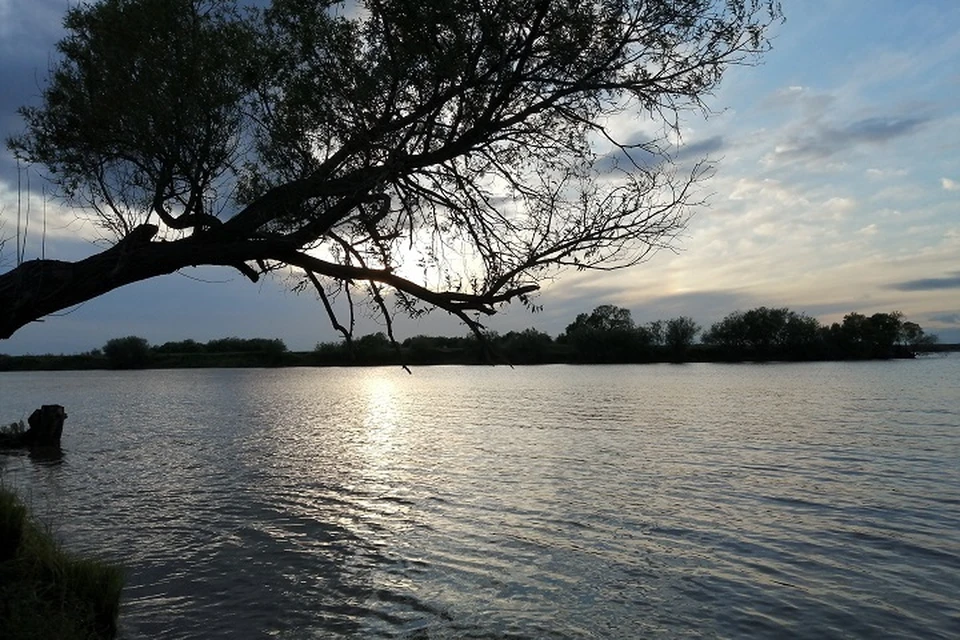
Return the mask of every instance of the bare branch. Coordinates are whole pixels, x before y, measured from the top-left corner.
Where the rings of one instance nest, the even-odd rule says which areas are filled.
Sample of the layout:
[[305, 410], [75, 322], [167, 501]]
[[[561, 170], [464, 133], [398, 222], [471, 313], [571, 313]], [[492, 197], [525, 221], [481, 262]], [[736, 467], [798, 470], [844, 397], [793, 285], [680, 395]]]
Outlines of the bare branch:
[[[400, 309], [415, 314], [434, 306], [460, 318], [480, 339], [484, 330], [474, 315], [492, 315], [501, 304], [527, 297], [564, 268], [609, 270], [634, 266], [676, 243], [690, 209], [699, 203], [696, 186], [709, 173], [703, 163], [684, 173], [675, 166], [663, 137], [679, 131], [683, 111], [707, 110], [706, 100], [729, 66], [749, 63], [766, 50], [765, 30], [781, 15], [776, 0], [631, 0], [587, 3], [540, 0], [488, 3], [471, 0], [368, 0], [354, 19], [335, 16], [304, 2], [278, 2], [246, 12], [227, 0], [126, 0], [123, 12], [105, 0], [95, 0], [67, 10], [66, 31], [40, 105], [21, 109], [26, 131], [8, 143], [19, 160], [46, 165], [62, 196], [91, 208], [99, 224], [120, 239], [113, 249], [74, 264], [43, 261], [0, 275], [0, 330], [7, 335], [28, 321], [126, 284], [198, 263], [230, 266], [254, 281], [269, 269], [303, 268], [336, 329], [349, 338], [353, 332], [353, 283], [366, 282], [394, 343], [392, 318], [385, 296], [393, 291]], [[619, 139], [606, 124], [627, 111], [659, 121], [665, 134], [649, 140]], [[325, 286], [345, 293], [351, 314], [348, 328], [337, 321]], [[417, 260], [423, 281], [398, 276], [405, 260]]]

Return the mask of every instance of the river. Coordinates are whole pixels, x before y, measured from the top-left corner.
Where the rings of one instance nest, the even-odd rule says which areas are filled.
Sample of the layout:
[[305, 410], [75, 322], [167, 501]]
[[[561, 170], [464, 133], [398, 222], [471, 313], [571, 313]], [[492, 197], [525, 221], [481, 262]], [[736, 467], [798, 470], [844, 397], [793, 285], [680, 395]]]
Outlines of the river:
[[128, 571], [121, 616], [121, 638], [960, 638], [960, 356], [909, 361], [793, 364], [487, 367], [361, 368], [0, 373], [0, 414], [8, 422], [45, 403], [63, 404], [68, 412], [61, 460], [43, 462], [24, 455], [0, 455], [0, 481], [16, 488], [70, 550], [120, 562]]

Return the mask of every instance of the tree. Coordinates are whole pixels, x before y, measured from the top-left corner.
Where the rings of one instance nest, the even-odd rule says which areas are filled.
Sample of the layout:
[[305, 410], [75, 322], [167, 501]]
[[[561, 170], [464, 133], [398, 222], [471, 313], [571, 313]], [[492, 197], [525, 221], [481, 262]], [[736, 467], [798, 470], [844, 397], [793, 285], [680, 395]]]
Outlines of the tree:
[[[21, 109], [26, 130], [7, 144], [21, 161], [43, 164], [66, 201], [82, 205], [117, 244], [78, 263], [32, 259], [0, 276], [0, 337], [8, 337], [24, 324], [128, 284], [200, 264], [233, 267], [252, 280], [280, 270], [296, 272], [298, 289], [313, 288], [336, 328], [349, 338], [353, 325], [338, 319], [330, 298], [343, 294], [351, 309], [359, 292], [383, 315], [392, 340], [391, 313], [444, 309], [481, 334], [476, 314], [489, 314], [513, 299], [527, 303], [542, 281], [564, 267], [610, 269], [635, 265], [674, 241], [708, 166], [679, 167], [671, 161], [668, 132], [679, 133], [678, 111], [700, 107], [730, 65], [749, 63], [767, 48], [766, 29], [780, 14], [777, 0], [598, 0], [518, 0], [480, 3], [473, 0], [366, 0], [352, 18], [333, 10], [337, 3], [277, 0], [265, 8], [241, 8], [229, 0], [99, 0], [72, 6], [40, 106]], [[652, 139], [618, 138], [611, 123], [625, 111], [642, 113], [664, 126], [664, 136]]]
[[580, 331], [593, 331], [605, 333], [621, 333], [632, 332], [635, 327], [631, 312], [627, 309], [611, 305], [598, 305], [589, 315], [585, 313], [578, 314], [575, 320], [565, 329], [568, 335]]
[[152, 349], [154, 353], [163, 354], [190, 354], [201, 353], [205, 351], [205, 345], [199, 343], [192, 339], [187, 339], [182, 341], [170, 341], [158, 346], [154, 346]]
[[818, 357], [821, 351], [820, 326], [816, 319], [795, 312], [787, 308], [758, 307], [745, 312], [735, 311], [713, 325], [703, 337], [703, 343], [718, 346], [734, 357], [754, 357], [762, 359], [780, 358], [789, 359], [807, 359]]
[[552, 339], [549, 335], [534, 328], [529, 328], [520, 332], [510, 331], [501, 338], [497, 347], [510, 363], [517, 364], [539, 364], [548, 360], [553, 343]]
[[580, 361], [589, 362], [633, 362], [640, 359], [642, 350], [650, 345], [650, 337], [646, 330], [637, 330], [629, 310], [611, 305], [599, 305], [590, 314], [582, 313], [564, 331], [564, 340], [573, 346]]
[[685, 316], [681, 316], [667, 321], [665, 327], [664, 342], [674, 356], [678, 358], [682, 357], [693, 343], [696, 336], [702, 328], [691, 318]]
[[747, 339], [745, 330], [744, 313], [738, 310], [729, 314], [719, 321], [713, 324], [703, 336], [702, 341], [706, 344], [716, 346], [726, 350], [741, 351], [747, 347]]
[[110, 367], [116, 369], [130, 369], [146, 367], [150, 359], [150, 345], [146, 339], [135, 336], [129, 336], [122, 338], [115, 338], [108, 341], [103, 348], [103, 354], [107, 359]]
[[897, 311], [887, 313], [876, 313], [868, 317], [859, 313], [850, 313], [844, 317], [838, 333], [840, 349], [845, 357], [858, 358], [888, 358], [896, 355], [895, 347], [901, 340], [903, 329], [903, 314]]
[[664, 320], [656, 320], [648, 323], [641, 328], [646, 334], [651, 345], [664, 346], [666, 343], [666, 326]]
[[938, 338], [936, 335], [926, 334], [920, 325], [911, 321], [906, 321], [902, 323], [901, 330], [899, 337], [899, 343], [914, 348], [924, 347], [936, 344]]
[[249, 339], [234, 337], [227, 337], [208, 341], [203, 349], [210, 353], [264, 353], [278, 355], [286, 352], [287, 348], [284, 342], [280, 339], [255, 338]]
[[903, 314], [898, 311], [888, 313], [875, 313], [870, 318], [871, 331], [870, 335], [876, 355], [889, 356], [893, 351], [895, 345], [899, 342], [902, 332]]

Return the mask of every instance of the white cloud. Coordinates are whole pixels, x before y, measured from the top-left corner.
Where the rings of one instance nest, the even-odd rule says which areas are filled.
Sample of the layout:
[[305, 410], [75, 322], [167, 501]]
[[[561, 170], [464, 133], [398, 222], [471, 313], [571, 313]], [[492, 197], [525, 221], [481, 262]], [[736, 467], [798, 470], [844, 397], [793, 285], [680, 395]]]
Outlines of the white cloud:
[[880, 180], [907, 176], [909, 172], [905, 169], [892, 169], [870, 168], [865, 171], [868, 178]]
[[93, 224], [83, 218], [78, 211], [62, 206], [58, 201], [48, 196], [45, 201], [42, 195], [35, 193], [23, 193], [19, 198], [15, 188], [0, 180], [0, 238], [10, 239], [4, 250], [12, 250], [18, 231], [18, 217], [21, 239], [26, 238], [26, 257], [33, 258], [33, 253], [41, 252], [41, 243], [50, 240], [71, 240], [87, 243], [98, 239], [101, 235]]
[[960, 182], [958, 182], [949, 178], [943, 177], [941, 180], [941, 185], [944, 190], [949, 191], [960, 191]]
[[835, 219], [839, 219], [854, 211], [857, 205], [854, 199], [846, 197], [832, 197], [823, 202], [823, 208], [833, 214]]

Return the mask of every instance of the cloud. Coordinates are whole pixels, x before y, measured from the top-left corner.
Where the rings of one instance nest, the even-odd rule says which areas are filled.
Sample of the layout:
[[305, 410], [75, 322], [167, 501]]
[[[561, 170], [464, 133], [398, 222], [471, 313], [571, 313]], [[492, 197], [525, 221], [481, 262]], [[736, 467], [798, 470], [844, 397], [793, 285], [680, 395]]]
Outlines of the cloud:
[[904, 169], [888, 169], [870, 168], [865, 171], [868, 178], [872, 179], [883, 180], [896, 177], [903, 177], [908, 175], [908, 171]]
[[890, 288], [901, 291], [931, 291], [953, 289], [960, 289], [960, 270], [951, 275], [946, 277], [936, 278], [925, 278], [906, 281], [890, 285]]
[[677, 162], [684, 162], [690, 160], [699, 160], [706, 156], [718, 153], [725, 147], [724, 137], [720, 135], [716, 135], [697, 142], [683, 145], [672, 157]]
[[866, 118], [839, 125], [822, 122], [818, 116], [791, 128], [792, 132], [774, 146], [773, 153], [764, 158], [768, 163], [787, 162], [798, 160], [821, 160], [862, 144], [880, 144], [912, 134], [931, 121], [931, 117], [916, 115], [914, 116], [881, 116]]
[[[681, 145], [675, 151], [665, 147], [663, 156], [657, 153], [654, 149], [641, 146], [635, 148], [615, 149], [601, 156], [595, 164], [595, 168], [602, 173], [607, 173], [618, 169], [631, 171], [635, 164], [642, 168], [652, 168], [664, 162], [664, 156], [669, 157], [673, 162], [679, 164], [691, 161], [695, 162], [721, 151], [725, 146], [723, 135], [715, 135], [699, 141]], [[645, 145], [653, 138], [649, 136], [633, 135], [626, 145], [636, 144]]]
[[706, 326], [737, 310], [744, 310], [763, 304], [755, 296], [741, 292], [722, 290], [707, 290], [681, 293], [651, 298], [634, 305], [634, 316], [637, 321], [643, 323], [656, 320], [673, 318], [681, 315], [691, 317]]
[[956, 326], [960, 326], [960, 313], [947, 312], [945, 313], [929, 315], [929, 320], [942, 324]]
[[874, 117], [857, 121], [837, 131], [845, 141], [882, 142], [911, 133], [927, 122], [929, 118], [917, 116], [913, 117]]
[[[37, 104], [54, 54], [55, 43], [63, 35], [62, 18], [66, 4], [58, 0], [26, 0], [18, 1], [0, 0], [0, 87], [4, 87], [0, 94], [0, 141], [22, 132], [23, 122], [17, 111], [21, 106]], [[0, 145], [0, 178], [13, 183], [16, 179], [16, 162], [4, 146]]]
[[797, 86], [790, 86], [779, 90], [763, 99], [762, 107], [769, 109], [780, 111], [786, 108], [798, 108], [803, 112], [809, 114], [822, 113], [836, 101], [836, 97], [826, 93], [819, 93], [812, 91], [809, 87]]
[[723, 289], [684, 292], [664, 295], [651, 291], [633, 291], [624, 288], [621, 278], [608, 278], [602, 282], [572, 290], [566, 286], [544, 291], [542, 300], [546, 310], [533, 316], [518, 308], [508, 308], [505, 313], [490, 320], [490, 326], [501, 332], [521, 329], [532, 326], [553, 335], [559, 334], [580, 313], [589, 312], [599, 304], [612, 304], [629, 309], [635, 322], [641, 325], [656, 320], [665, 320], [683, 315], [690, 317], [706, 327], [736, 310], [743, 310], [762, 305], [764, 301], [748, 293]]
[[941, 180], [941, 185], [944, 190], [949, 191], [960, 191], [960, 182], [958, 182], [949, 178], [943, 177]]
[[847, 215], [855, 211], [857, 207], [857, 203], [853, 198], [835, 196], [828, 199], [823, 203], [822, 208], [826, 211], [832, 214], [834, 219], [841, 219]]
[[617, 148], [599, 157], [593, 166], [599, 173], [609, 173], [620, 170], [630, 172], [636, 167], [645, 168], [653, 168], [663, 162], [663, 157], [645, 147], [641, 146], [634, 148]]

